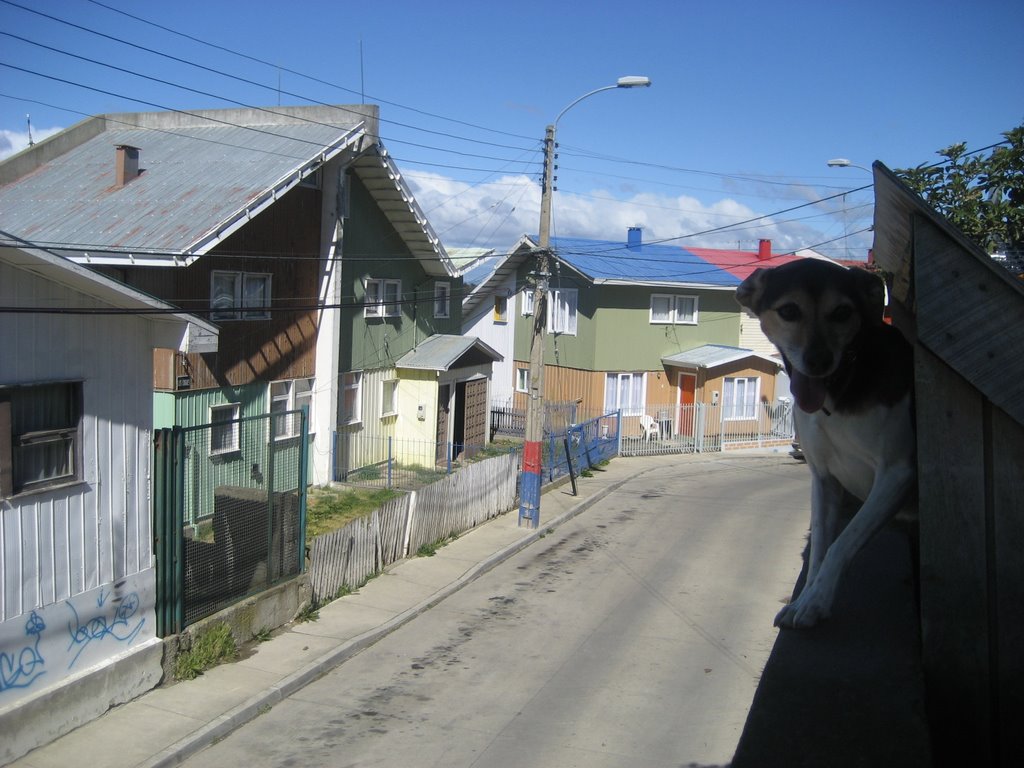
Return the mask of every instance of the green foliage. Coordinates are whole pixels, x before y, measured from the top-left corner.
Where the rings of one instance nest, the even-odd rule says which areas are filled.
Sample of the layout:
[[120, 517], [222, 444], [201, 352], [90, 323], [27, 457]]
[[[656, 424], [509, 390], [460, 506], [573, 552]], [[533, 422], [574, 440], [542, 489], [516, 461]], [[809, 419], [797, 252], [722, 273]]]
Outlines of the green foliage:
[[190, 648], [179, 653], [175, 661], [175, 678], [179, 680], [193, 679], [208, 669], [218, 664], [237, 658], [238, 650], [230, 628], [227, 624], [221, 623], [210, 626], [197, 635], [193, 640]]
[[944, 160], [937, 164], [929, 164], [910, 169], [897, 169], [896, 173], [934, 208], [989, 253], [993, 253], [1024, 248], [1024, 124], [1002, 134], [1006, 140], [994, 148], [989, 155], [968, 152], [965, 142], [956, 143], [937, 152]]

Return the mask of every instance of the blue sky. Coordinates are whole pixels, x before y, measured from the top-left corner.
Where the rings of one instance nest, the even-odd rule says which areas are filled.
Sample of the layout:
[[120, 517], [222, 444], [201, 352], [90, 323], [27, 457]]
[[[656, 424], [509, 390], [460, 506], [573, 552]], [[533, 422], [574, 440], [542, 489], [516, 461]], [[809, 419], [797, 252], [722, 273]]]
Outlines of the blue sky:
[[[28, 113], [36, 141], [91, 114], [171, 108], [184, 110], [311, 103], [381, 103], [382, 138], [415, 188], [418, 200], [446, 245], [506, 248], [521, 234], [537, 232], [542, 139], [545, 125], [576, 97], [625, 75], [649, 75], [652, 88], [599, 93], [571, 109], [559, 123], [560, 152], [553, 234], [619, 240], [628, 226], [641, 225], [647, 240], [672, 238], [681, 245], [754, 248], [766, 236], [780, 249], [812, 247], [835, 257], [863, 257], [871, 242], [871, 190], [842, 193], [869, 184], [871, 175], [856, 167], [830, 169], [825, 161], [840, 156], [867, 168], [876, 159], [893, 168], [932, 162], [938, 149], [963, 140], [976, 149], [1001, 141], [1001, 133], [1024, 121], [1024, 4], [1016, 0], [903, 0], [847, 2], [659, 1], [564, 3], [551, 0], [511, 2], [320, 2], [186, 0], [164, 3], [121, 0], [0, 0], [0, 107], [0, 158], [25, 146]], [[164, 81], [159, 83], [111, 69], [105, 64]]]

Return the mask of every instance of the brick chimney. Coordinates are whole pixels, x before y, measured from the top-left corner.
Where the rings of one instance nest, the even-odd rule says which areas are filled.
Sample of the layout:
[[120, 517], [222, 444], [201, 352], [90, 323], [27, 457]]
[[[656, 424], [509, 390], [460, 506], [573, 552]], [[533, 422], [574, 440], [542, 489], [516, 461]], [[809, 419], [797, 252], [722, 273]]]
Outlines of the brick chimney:
[[627, 247], [631, 249], [641, 248], [642, 242], [642, 228], [638, 226], [629, 227], [627, 231]]
[[118, 189], [124, 186], [132, 180], [139, 176], [139, 160], [140, 150], [135, 147], [127, 145], [117, 145], [116, 149], [115, 172], [115, 185]]
[[766, 260], [772, 258], [772, 241], [769, 239], [760, 239], [759, 242], [757, 257], [759, 261]]

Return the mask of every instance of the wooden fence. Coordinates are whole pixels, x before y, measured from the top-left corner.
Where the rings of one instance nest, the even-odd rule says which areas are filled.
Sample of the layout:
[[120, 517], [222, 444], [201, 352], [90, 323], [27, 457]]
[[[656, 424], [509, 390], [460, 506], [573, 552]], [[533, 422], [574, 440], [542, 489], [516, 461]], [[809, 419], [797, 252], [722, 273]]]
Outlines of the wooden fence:
[[519, 467], [519, 454], [507, 454], [473, 464], [428, 486], [393, 500], [367, 517], [355, 520], [337, 531], [314, 538], [311, 546], [309, 572], [314, 601], [320, 603], [335, 597], [343, 587], [357, 587], [392, 563], [418, 551], [420, 547], [438, 542], [468, 530], [484, 521], [515, 508]]
[[1024, 375], [1024, 285], [929, 208], [880, 163], [875, 163], [875, 259], [892, 277], [893, 322], [915, 345], [919, 488], [921, 637], [927, 701], [936, 766], [1014, 766], [1024, 764], [1024, 589]]

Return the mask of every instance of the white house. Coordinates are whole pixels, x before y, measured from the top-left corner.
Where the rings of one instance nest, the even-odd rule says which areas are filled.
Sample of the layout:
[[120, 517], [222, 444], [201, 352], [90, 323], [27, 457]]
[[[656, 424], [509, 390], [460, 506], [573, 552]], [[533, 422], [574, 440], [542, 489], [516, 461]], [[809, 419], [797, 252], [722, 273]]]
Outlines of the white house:
[[161, 643], [155, 632], [155, 580], [150, 487], [152, 446], [154, 349], [216, 351], [216, 327], [51, 253], [26, 247], [0, 232], [0, 734], [1, 765], [157, 685], [161, 676]]

